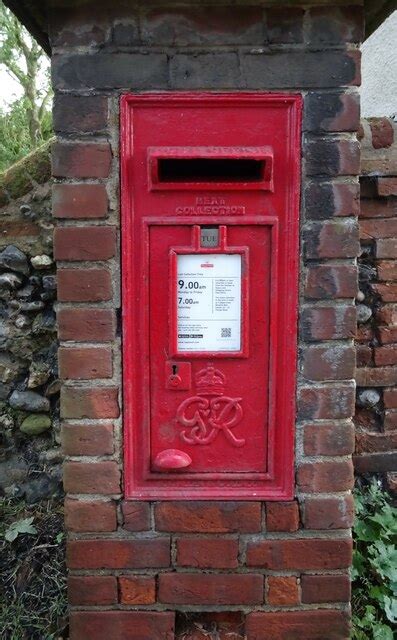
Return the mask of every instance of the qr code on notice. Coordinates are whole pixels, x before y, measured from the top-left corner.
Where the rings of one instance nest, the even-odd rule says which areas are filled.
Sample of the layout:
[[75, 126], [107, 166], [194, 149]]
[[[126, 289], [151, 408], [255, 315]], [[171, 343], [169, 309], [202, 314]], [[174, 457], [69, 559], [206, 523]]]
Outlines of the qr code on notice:
[[230, 338], [231, 336], [231, 328], [221, 328], [221, 337], [224, 338]]

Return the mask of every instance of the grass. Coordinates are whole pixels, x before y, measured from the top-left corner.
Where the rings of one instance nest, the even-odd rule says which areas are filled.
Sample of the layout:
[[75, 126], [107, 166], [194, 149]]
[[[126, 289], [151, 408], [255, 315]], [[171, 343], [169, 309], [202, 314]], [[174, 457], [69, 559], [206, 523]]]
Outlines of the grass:
[[[0, 503], [0, 639], [5, 640], [59, 640], [67, 637], [66, 600], [66, 577], [62, 503], [52, 500], [27, 506], [23, 501], [3, 498]], [[12, 543], [6, 540], [5, 535], [11, 524], [32, 516], [36, 533], [32, 534], [20, 533]]]

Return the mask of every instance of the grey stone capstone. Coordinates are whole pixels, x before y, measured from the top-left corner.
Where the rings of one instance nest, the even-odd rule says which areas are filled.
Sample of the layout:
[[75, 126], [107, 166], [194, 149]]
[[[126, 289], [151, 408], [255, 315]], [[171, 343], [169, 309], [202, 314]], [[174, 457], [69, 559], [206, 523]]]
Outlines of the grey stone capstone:
[[48, 399], [34, 392], [30, 391], [19, 391], [15, 390], [11, 395], [9, 401], [10, 406], [14, 409], [26, 411], [37, 412], [49, 412], [50, 404]]
[[29, 271], [29, 266], [27, 258], [25, 254], [19, 249], [13, 245], [8, 245], [4, 250], [0, 252], [0, 268], [9, 269], [16, 272], [21, 273], [24, 275], [28, 275]]

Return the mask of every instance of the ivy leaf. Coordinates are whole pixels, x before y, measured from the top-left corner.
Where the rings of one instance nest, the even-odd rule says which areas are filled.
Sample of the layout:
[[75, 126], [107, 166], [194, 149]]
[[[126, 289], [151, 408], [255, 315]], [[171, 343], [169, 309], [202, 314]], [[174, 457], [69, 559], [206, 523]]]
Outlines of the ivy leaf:
[[360, 541], [372, 542], [377, 541], [379, 537], [377, 529], [372, 526], [367, 522], [361, 521], [357, 521], [354, 528], [356, 535]]
[[397, 600], [396, 598], [392, 598], [388, 596], [384, 596], [384, 609], [388, 620], [393, 623], [397, 623]]
[[353, 581], [360, 577], [363, 575], [365, 567], [365, 557], [357, 550], [356, 549], [353, 556], [352, 579]]
[[381, 624], [377, 624], [373, 629], [373, 639], [376, 640], [393, 640], [394, 638], [392, 630], [389, 626]]
[[7, 541], [10, 542], [14, 541], [20, 534], [26, 534], [33, 535], [37, 533], [37, 529], [32, 525], [34, 518], [30, 516], [30, 518], [23, 519], [13, 522], [6, 531], [4, 536]]

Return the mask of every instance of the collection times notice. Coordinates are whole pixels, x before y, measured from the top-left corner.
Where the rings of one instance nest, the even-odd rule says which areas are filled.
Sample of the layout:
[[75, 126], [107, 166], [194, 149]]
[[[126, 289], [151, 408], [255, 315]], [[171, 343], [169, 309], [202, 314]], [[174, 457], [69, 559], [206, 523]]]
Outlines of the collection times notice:
[[221, 351], [239, 351], [241, 347], [241, 254], [190, 254], [184, 255], [178, 254], [177, 259], [177, 341], [178, 351], [202, 351], [206, 352]]

